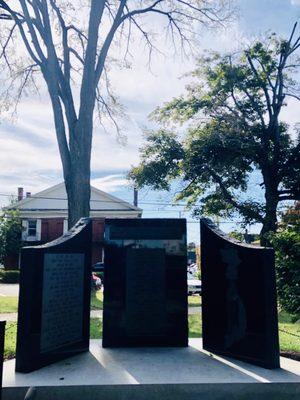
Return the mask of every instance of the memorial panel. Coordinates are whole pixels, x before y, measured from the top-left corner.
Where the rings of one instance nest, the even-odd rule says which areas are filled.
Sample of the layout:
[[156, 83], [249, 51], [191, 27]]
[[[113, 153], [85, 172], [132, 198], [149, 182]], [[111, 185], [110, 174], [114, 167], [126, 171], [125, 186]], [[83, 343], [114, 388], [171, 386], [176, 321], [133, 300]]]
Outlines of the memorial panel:
[[48, 364], [70, 356], [82, 351], [87, 351], [89, 347], [89, 325], [91, 270], [91, 245], [92, 239], [91, 220], [86, 218], [81, 220], [66, 234], [57, 240], [41, 246], [23, 248], [21, 252], [21, 266], [16, 359], [16, 371], [21, 372], [29, 372]]
[[57, 253], [44, 254], [43, 294], [42, 304], [41, 339], [41, 352], [44, 353], [62, 346], [62, 345], [75, 343], [82, 338], [83, 306], [84, 270], [84, 254], [74, 253], [71, 254]]
[[2, 399], [2, 381], [3, 369], [4, 351], [5, 332], [5, 329], [6, 321], [0, 321], [0, 400]]
[[106, 221], [105, 236], [105, 270], [104, 275], [105, 281], [103, 323], [103, 347], [131, 346], [186, 346], [188, 341], [187, 301], [186, 254], [186, 221], [181, 219], [111, 219]]
[[246, 245], [227, 236], [216, 227], [210, 220], [201, 219], [201, 267], [202, 289], [202, 314], [203, 348], [211, 352], [243, 360], [270, 369], [279, 367], [279, 351], [275, 272], [274, 249]]

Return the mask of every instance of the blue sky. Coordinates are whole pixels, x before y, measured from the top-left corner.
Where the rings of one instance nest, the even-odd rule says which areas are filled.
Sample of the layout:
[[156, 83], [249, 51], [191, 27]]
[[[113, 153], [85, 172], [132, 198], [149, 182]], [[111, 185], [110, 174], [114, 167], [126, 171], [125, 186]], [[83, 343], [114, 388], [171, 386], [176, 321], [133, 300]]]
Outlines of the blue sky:
[[[111, 83], [125, 108], [128, 116], [122, 123], [123, 131], [127, 138], [127, 145], [120, 144], [114, 133], [106, 133], [97, 125], [94, 132], [92, 163], [92, 184], [101, 189], [112, 193], [126, 200], [132, 200], [133, 194], [126, 181], [125, 176], [130, 166], [138, 163], [139, 157], [138, 149], [143, 143], [142, 133], [144, 128], [152, 126], [147, 119], [148, 114], [157, 106], [182, 93], [187, 80], [179, 78], [186, 72], [192, 70], [195, 63], [193, 58], [172, 57], [167, 43], [162, 44], [166, 56], [154, 55], [150, 72], [146, 61], [147, 57], [143, 47], [135, 43], [135, 55], [130, 69], [111, 69]], [[53, 127], [51, 107], [47, 95], [39, 97], [24, 97], [18, 109], [18, 114], [13, 121], [9, 118], [2, 118], [0, 126], [0, 194], [15, 194], [18, 186], [23, 186], [25, 190], [34, 193], [62, 181], [61, 166]], [[238, 47], [258, 36], [263, 37], [266, 31], [274, 31], [288, 36], [294, 22], [300, 19], [300, 0], [241, 0], [236, 2], [239, 8], [239, 18], [225, 30], [210, 32], [203, 30], [199, 52], [208, 49], [223, 51]], [[172, 217], [185, 216], [190, 220], [190, 213], [184, 213], [182, 207], [169, 207], [145, 203], [172, 202], [173, 193], [154, 192], [146, 189], [140, 192], [139, 196], [145, 217]], [[292, 100], [282, 117], [292, 124], [298, 122], [299, 106]], [[199, 228], [197, 223], [188, 223], [188, 240], [199, 242]], [[220, 227], [227, 231], [233, 228], [232, 224], [224, 224]], [[0, 205], [7, 203], [7, 198], [0, 195]], [[257, 230], [258, 226], [251, 229]], [[178, 189], [175, 184], [174, 190]]]

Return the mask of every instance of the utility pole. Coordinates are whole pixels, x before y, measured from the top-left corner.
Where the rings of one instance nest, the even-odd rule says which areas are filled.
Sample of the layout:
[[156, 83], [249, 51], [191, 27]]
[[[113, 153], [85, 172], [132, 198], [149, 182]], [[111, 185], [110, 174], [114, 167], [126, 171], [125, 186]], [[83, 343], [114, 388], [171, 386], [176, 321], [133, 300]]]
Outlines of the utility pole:
[[138, 191], [136, 187], [134, 187], [134, 199], [133, 203], [135, 207], [138, 207]]

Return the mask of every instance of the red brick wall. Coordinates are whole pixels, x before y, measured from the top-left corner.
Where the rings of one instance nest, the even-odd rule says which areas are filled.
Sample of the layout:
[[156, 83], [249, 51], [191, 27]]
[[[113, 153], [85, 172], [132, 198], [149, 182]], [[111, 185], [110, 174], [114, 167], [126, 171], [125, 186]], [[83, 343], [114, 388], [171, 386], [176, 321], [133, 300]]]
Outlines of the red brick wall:
[[93, 265], [97, 262], [102, 261], [102, 245], [104, 237], [105, 219], [103, 218], [93, 218], [92, 228], [93, 234], [92, 255], [92, 265]]
[[104, 237], [105, 219], [103, 218], [93, 218], [92, 224], [93, 238], [93, 242], [96, 243], [102, 242]]
[[63, 234], [63, 223], [64, 219], [62, 218], [52, 218], [54, 219], [48, 218], [50, 219], [42, 219], [41, 228], [41, 241], [46, 243], [47, 242], [51, 241], [59, 237]]
[[[57, 238], [63, 234], [63, 224], [64, 218], [49, 218], [47, 219], [42, 219], [41, 228], [41, 242], [48, 242]], [[93, 218], [92, 226], [93, 238], [93, 243], [102, 243], [104, 235], [105, 218]]]
[[[99, 261], [102, 261], [102, 243], [104, 236], [105, 218], [93, 218], [92, 227], [93, 236], [92, 255], [92, 265]], [[42, 219], [41, 228], [41, 240], [44, 244], [59, 237], [63, 234], [63, 218], [49, 218], [47, 219]]]

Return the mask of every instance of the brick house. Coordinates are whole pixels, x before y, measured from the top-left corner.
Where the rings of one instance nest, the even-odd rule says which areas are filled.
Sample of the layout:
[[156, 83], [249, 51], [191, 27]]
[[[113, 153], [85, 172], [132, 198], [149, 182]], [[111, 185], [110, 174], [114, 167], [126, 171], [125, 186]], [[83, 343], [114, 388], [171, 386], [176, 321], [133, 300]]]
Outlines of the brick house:
[[[33, 195], [27, 191], [25, 198], [23, 188], [18, 188], [18, 202], [13, 206], [19, 210], [23, 228], [22, 235], [22, 240], [25, 245], [36, 245], [46, 243], [55, 239], [68, 231], [68, 216], [67, 195], [64, 182], [61, 183]], [[90, 204], [91, 208], [90, 216], [93, 217], [93, 240], [92, 259], [93, 263], [97, 262], [102, 260], [103, 253], [103, 249], [102, 245], [103, 241], [104, 225], [105, 218], [139, 218], [143, 214], [141, 209], [127, 202], [93, 187], [91, 187], [91, 200]], [[18, 255], [11, 255], [8, 259], [9, 267], [18, 267]]]

